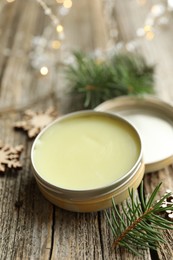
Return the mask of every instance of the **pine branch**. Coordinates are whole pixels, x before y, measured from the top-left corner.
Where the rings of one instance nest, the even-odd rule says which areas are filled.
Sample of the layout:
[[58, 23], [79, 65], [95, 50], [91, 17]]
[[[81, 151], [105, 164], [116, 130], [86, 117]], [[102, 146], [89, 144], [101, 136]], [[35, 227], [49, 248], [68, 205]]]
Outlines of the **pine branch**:
[[135, 229], [136, 226], [144, 219], [146, 215], [150, 213], [153, 209], [154, 208], [151, 208], [149, 209], [145, 212], [138, 218], [129, 226], [125, 229], [123, 233], [114, 241], [113, 246], [114, 247], [116, 247], [120, 242], [121, 241], [122, 241], [131, 230]]
[[109, 215], [108, 211], [105, 211], [108, 222], [111, 229], [113, 233], [114, 238], [113, 247], [120, 245], [126, 248], [134, 254], [139, 255], [137, 248], [144, 249], [150, 248], [155, 250], [159, 245], [161, 243], [165, 243], [160, 230], [165, 229], [169, 229], [173, 230], [173, 222], [163, 218], [160, 214], [169, 210], [173, 210], [173, 205], [169, 205], [163, 208], [162, 206], [163, 202], [173, 193], [166, 193], [160, 200], [155, 202], [156, 197], [160, 188], [161, 184], [156, 187], [153, 192], [149, 198], [145, 198], [144, 192], [143, 182], [140, 187], [140, 196], [141, 202], [137, 199], [136, 201], [134, 198], [133, 189], [129, 190], [129, 194], [130, 202], [126, 201], [126, 209], [122, 203], [122, 212], [120, 212], [115, 204], [115, 200], [112, 200], [112, 207]]
[[75, 52], [74, 55], [75, 60], [75, 64], [68, 66], [65, 71], [67, 79], [70, 85], [72, 92], [76, 94], [81, 94], [84, 100], [84, 108], [93, 108], [102, 102], [109, 99], [120, 96], [125, 95], [136, 95], [146, 93], [154, 93], [154, 86], [153, 88], [154, 81], [154, 77], [153, 79], [154, 70], [153, 66], [149, 66], [141, 55], [137, 54], [131, 53], [116, 54], [110, 59], [100, 62], [89, 56], [81, 52]]

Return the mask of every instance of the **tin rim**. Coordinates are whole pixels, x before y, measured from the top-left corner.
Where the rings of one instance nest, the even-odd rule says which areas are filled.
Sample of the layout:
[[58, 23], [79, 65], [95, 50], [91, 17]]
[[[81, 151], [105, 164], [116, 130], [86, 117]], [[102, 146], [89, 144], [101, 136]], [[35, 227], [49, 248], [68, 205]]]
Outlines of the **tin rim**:
[[[102, 103], [95, 108], [95, 111], [104, 111], [109, 113], [113, 113], [113, 114], [125, 111], [129, 111], [133, 109], [142, 109], [147, 111], [151, 111], [154, 110], [167, 118], [168, 118], [171, 123], [172, 126], [173, 124], [173, 107], [169, 104], [165, 102], [154, 96], [151, 96], [145, 95], [143, 96], [124, 96], [111, 99]], [[145, 164], [145, 171], [146, 173], [159, 170], [173, 163], [173, 151], [170, 155], [159, 160], [151, 162], [144, 162]]]
[[[100, 194], [104, 192], [108, 192], [111, 189], [118, 187], [121, 185], [133, 176], [136, 172], [138, 168], [142, 161], [142, 144], [140, 136], [138, 132], [135, 127], [126, 120], [120, 116], [105, 112], [101, 111], [87, 110], [83, 110], [85, 111], [79, 111], [67, 114], [67, 115], [62, 116], [55, 120], [43, 129], [34, 140], [31, 150], [31, 161], [33, 169], [33, 173], [36, 179], [43, 185], [47, 188], [49, 187], [50, 190], [54, 191], [58, 194], [70, 194], [74, 196], [79, 196], [80, 193], [80, 195], [85, 197], [85, 193], [86, 194], [91, 196], [95, 194]], [[55, 124], [62, 121], [63, 120], [67, 120], [70, 118], [72, 118], [84, 116], [90, 116], [92, 115], [96, 115], [104, 117], [110, 117], [117, 120], [117, 119], [123, 122], [131, 128], [134, 132], [137, 138], [139, 143], [140, 151], [139, 155], [133, 167], [124, 175], [120, 178], [116, 180], [108, 185], [96, 188], [90, 189], [80, 189], [82, 190], [68, 189], [62, 188], [51, 183], [50, 183], [41, 177], [35, 166], [34, 161], [34, 152], [35, 146], [40, 137], [44, 134], [45, 130], [46, 131]]]
[[145, 167], [143, 161], [141, 161], [138, 166], [136, 170], [123, 182], [121, 184], [114, 187], [112, 186], [108, 186], [107, 188], [109, 189], [104, 189], [100, 188], [99, 192], [98, 189], [88, 190], [81, 190], [77, 191], [73, 190], [67, 190], [63, 189], [63, 191], [60, 191], [60, 188], [56, 186], [59, 189], [55, 189], [52, 185], [48, 185], [35, 176], [37, 183], [44, 189], [51, 194], [52, 193], [60, 198], [65, 199], [67, 199], [73, 201], [82, 201], [90, 199], [96, 199], [101, 197], [104, 196], [117, 192], [121, 190], [131, 182], [139, 171], [140, 171], [140, 175], [142, 171], [143, 172], [142, 177], [143, 178], [144, 173], [144, 169]]
[[128, 188], [137, 188], [140, 184], [144, 174], [144, 169], [145, 167], [143, 162], [139, 166], [138, 171], [134, 173], [134, 175], [128, 180], [120, 186], [119, 186], [114, 189], [110, 189], [109, 191], [105, 193], [103, 192], [99, 194], [90, 194], [90, 197], [87, 193], [86, 196], [76, 194], [76, 196], [69, 196], [72, 194], [65, 194], [67, 193], [60, 194], [56, 193], [56, 192], [49, 189], [49, 187], [45, 186], [41, 183], [38, 180], [38, 186], [43, 194], [44, 195], [45, 195], [45, 191], [49, 196], [52, 196], [57, 199], [64, 202], [75, 205], [75, 204], [82, 205], [90, 204], [91, 206], [97, 199], [99, 203], [100, 203], [110, 199], [110, 201], [113, 196], [118, 202], [119, 203], [123, 201], [122, 196], [128, 197]]

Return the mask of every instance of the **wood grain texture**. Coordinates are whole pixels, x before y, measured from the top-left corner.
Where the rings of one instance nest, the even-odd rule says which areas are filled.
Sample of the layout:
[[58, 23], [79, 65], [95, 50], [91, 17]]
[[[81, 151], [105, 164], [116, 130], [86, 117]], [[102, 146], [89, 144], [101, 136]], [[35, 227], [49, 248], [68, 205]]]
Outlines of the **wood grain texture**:
[[[9, 171], [0, 177], [0, 260], [28, 260], [52, 260], [56, 259], [65, 260], [83, 260], [105, 260], [110, 259], [127, 260], [147, 260], [154, 259], [165, 260], [173, 258], [173, 231], [165, 231], [163, 234], [167, 243], [159, 248], [155, 253], [148, 250], [140, 257], [136, 257], [121, 248], [112, 249], [113, 237], [105, 216], [104, 212], [92, 213], [75, 213], [66, 211], [54, 206], [44, 199], [38, 188], [32, 173], [30, 155], [32, 140], [28, 140], [27, 135], [13, 130], [13, 123], [22, 118], [22, 114], [25, 109], [43, 110], [52, 105], [58, 108], [60, 115], [79, 108], [77, 97], [73, 103], [70, 98], [66, 93], [67, 87], [61, 66], [52, 66], [47, 77], [40, 76], [39, 72], [31, 67], [31, 55], [33, 36], [46, 36], [45, 27], [51, 23], [49, 17], [45, 16], [41, 7], [33, 0], [17, 0], [12, 3], [0, 3], [0, 137], [4, 142], [12, 145], [23, 144], [25, 149], [21, 157], [23, 167], [19, 172]], [[100, 48], [104, 49], [114, 42], [119, 41], [133, 41], [136, 36], [136, 30], [143, 26], [146, 16], [152, 5], [152, 1], [146, 1], [146, 5], [141, 5], [135, 0], [101, 0], [81, 0], [83, 1], [73, 0], [73, 7], [68, 15], [62, 18], [66, 36], [64, 43], [66, 47], [72, 50], [77, 49], [88, 51]], [[171, 104], [173, 99], [173, 80], [172, 76], [173, 60], [172, 34], [173, 28], [171, 24], [166, 29], [162, 28], [160, 33], [151, 41], [141, 38], [137, 40], [138, 48], [146, 58], [148, 62], [156, 64], [156, 89], [159, 97]], [[167, 188], [173, 189], [173, 167], [170, 166], [162, 170], [147, 174], [144, 178], [145, 190], [146, 194], [150, 194], [158, 183], [163, 182], [159, 195], [161, 196]], [[52, 40], [56, 38], [56, 32], [52, 26], [49, 35]], [[110, 35], [115, 32], [114, 27], [118, 28], [119, 34], [110, 41]], [[55, 1], [46, 1], [54, 11]], [[63, 53], [57, 53], [57, 59], [63, 55]], [[75, 103], [75, 108], [70, 104]]]

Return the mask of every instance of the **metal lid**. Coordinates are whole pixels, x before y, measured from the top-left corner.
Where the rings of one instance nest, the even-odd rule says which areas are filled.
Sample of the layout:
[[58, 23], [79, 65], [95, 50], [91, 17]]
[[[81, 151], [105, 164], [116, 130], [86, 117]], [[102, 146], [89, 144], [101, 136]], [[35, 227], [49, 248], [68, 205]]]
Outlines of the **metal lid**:
[[173, 107], [157, 98], [150, 96], [143, 96], [139, 97], [129, 96], [124, 96], [109, 100], [101, 104], [95, 108], [95, 110], [108, 112], [120, 115], [132, 124], [137, 130], [141, 136], [143, 148], [145, 168], [145, 172], [150, 172], [155, 171], [161, 169], [170, 164], [173, 163]]

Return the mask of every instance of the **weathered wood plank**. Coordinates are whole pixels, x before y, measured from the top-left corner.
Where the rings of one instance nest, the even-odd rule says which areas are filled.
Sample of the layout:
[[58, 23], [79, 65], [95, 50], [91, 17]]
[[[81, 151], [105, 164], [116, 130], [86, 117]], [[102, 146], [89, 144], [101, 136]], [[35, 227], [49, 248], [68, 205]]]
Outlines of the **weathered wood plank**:
[[26, 143], [25, 150], [22, 156], [21, 160], [23, 163], [23, 169], [18, 172], [9, 171], [5, 174], [0, 176], [0, 227], [1, 231], [0, 238], [0, 259], [37, 259], [41, 253], [48, 254], [50, 253], [51, 243], [51, 229], [52, 209], [52, 205], [43, 199], [37, 187], [32, 175], [29, 155], [31, 142], [26, 141], [25, 138], [21, 137], [11, 129], [11, 123], [14, 119], [14, 116], [9, 116], [8, 119], [3, 118], [3, 128], [6, 127], [5, 135], [1, 136], [3, 140], [10, 144], [16, 145], [20, 142], [24, 144]]
[[[159, 183], [162, 183], [158, 196], [158, 199], [162, 197], [166, 190], [166, 189], [173, 190], [173, 182], [172, 178], [173, 174], [173, 170], [172, 166], [171, 166], [157, 172], [148, 174], [147, 173], [144, 179], [145, 188], [146, 194], [150, 194]], [[158, 253], [159, 259], [172, 259], [173, 257], [173, 244], [172, 240], [173, 236], [173, 232], [172, 230], [170, 231], [165, 231], [163, 232], [163, 236], [166, 242], [166, 244], [161, 244], [157, 251]]]
[[[5, 7], [5, 12], [9, 14], [0, 18], [1, 24], [3, 27], [3, 21], [6, 22], [2, 37], [1, 70], [1, 100], [0, 104], [1, 108], [8, 108], [5, 113], [1, 113], [1, 139], [5, 142], [12, 145], [24, 144], [25, 150], [22, 156], [23, 169], [17, 173], [13, 172], [9, 172], [0, 178], [0, 203], [1, 207], [0, 216], [0, 227], [1, 231], [0, 240], [0, 259], [41, 259], [49, 259], [51, 251], [52, 231], [53, 207], [50, 203], [44, 200], [38, 189], [32, 174], [30, 159], [30, 151], [32, 142], [27, 140], [26, 136], [14, 131], [13, 127], [13, 123], [18, 119], [19, 115], [15, 113], [15, 108], [25, 106], [35, 98], [39, 99], [39, 94], [43, 90], [36, 90], [31, 92], [31, 83], [33, 79], [29, 65], [28, 52], [30, 51], [31, 41], [36, 29], [36, 22], [38, 18], [39, 11], [39, 6], [35, 3], [31, 1], [25, 2], [18, 1]], [[11, 48], [9, 57], [4, 55], [3, 49], [5, 46]], [[50, 91], [48, 86], [46, 91]], [[7, 17], [7, 23], [4, 17]], [[47, 101], [43, 104], [46, 106]], [[39, 13], [42, 14], [42, 9]]]
[[90, 213], [86, 214], [82, 213], [76, 213], [68, 212], [64, 210], [56, 209], [55, 219], [54, 234], [54, 243], [53, 248], [52, 259], [57, 259], [58, 256], [61, 260], [70, 259], [102, 259], [102, 251], [99, 230], [98, 213]]

